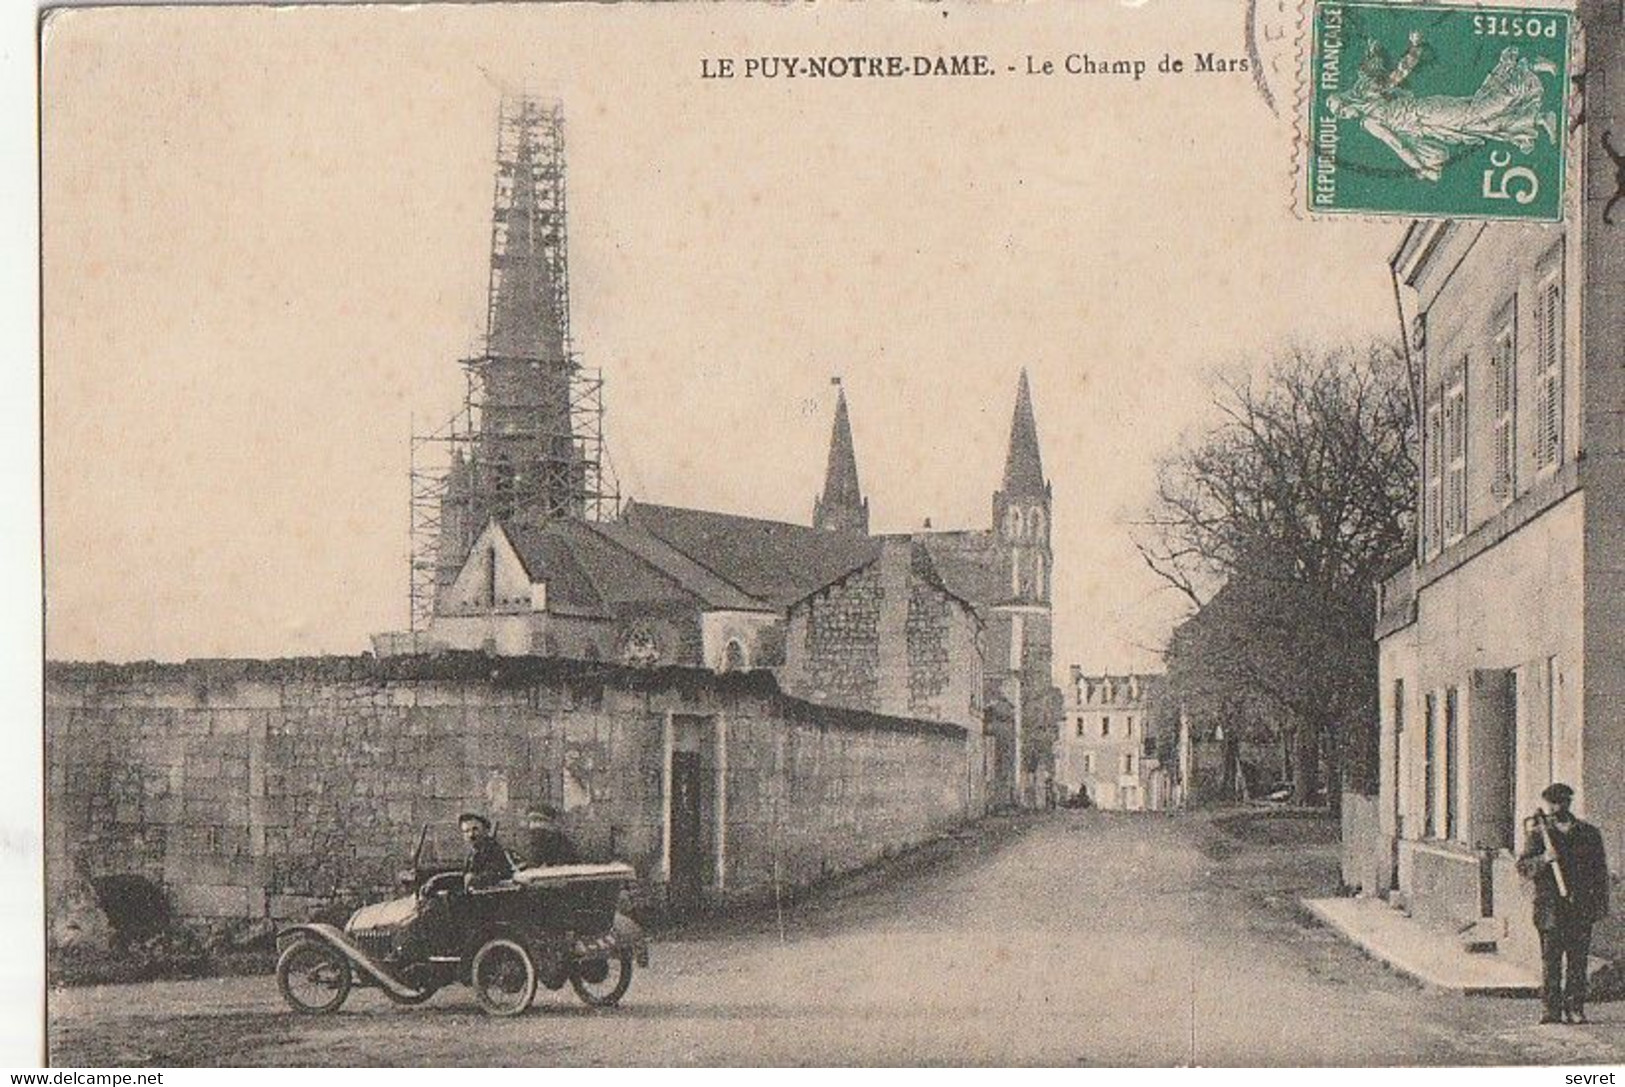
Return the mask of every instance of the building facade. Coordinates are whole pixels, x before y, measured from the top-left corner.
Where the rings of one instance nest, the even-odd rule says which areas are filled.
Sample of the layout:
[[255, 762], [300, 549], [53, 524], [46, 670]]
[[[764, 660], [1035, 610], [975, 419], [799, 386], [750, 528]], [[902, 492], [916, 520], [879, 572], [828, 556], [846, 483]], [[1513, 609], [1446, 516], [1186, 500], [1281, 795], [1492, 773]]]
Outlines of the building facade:
[[1169, 805], [1168, 777], [1156, 756], [1151, 720], [1164, 680], [1160, 674], [1086, 674], [1076, 664], [1071, 669], [1065, 720], [1055, 747], [1055, 779], [1058, 792], [1069, 798], [1083, 791], [1093, 806], [1108, 810], [1161, 810]]
[[1625, 32], [1618, 3], [1581, 5], [1584, 29], [1576, 51], [1586, 70], [1583, 111], [1573, 125], [1567, 217], [1557, 224], [1416, 222], [1391, 258], [1421, 400], [1419, 536], [1416, 560], [1379, 588], [1380, 758], [1376, 890], [1400, 895], [1415, 914], [1530, 952], [1527, 903], [1512, 864], [1523, 821], [1548, 783], [1565, 780], [1576, 789], [1576, 810], [1602, 827], [1615, 872], [1625, 857], [1625, 379], [1619, 353], [1625, 340], [1625, 218], [1606, 214], [1620, 187], [1607, 133], [1625, 128]]

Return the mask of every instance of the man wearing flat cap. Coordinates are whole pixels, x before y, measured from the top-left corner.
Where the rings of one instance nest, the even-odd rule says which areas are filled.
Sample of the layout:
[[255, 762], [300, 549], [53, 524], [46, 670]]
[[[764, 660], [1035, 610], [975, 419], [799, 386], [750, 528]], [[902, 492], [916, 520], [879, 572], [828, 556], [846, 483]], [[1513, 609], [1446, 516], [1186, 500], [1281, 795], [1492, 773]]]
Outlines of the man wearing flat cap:
[[1570, 809], [1575, 790], [1563, 783], [1553, 783], [1541, 793], [1544, 809], [1526, 822], [1527, 836], [1518, 860], [1518, 871], [1534, 882], [1534, 921], [1540, 937], [1543, 966], [1541, 1023], [1586, 1023], [1587, 964], [1593, 924], [1609, 912], [1609, 881], [1602, 835], [1596, 827], [1576, 818]]
[[514, 872], [513, 862], [492, 833], [490, 821], [478, 813], [465, 813], [459, 816], [459, 828], [470, 850], [464, 866], [464, 887], [468, 890], [484, 889], [512, 877]]

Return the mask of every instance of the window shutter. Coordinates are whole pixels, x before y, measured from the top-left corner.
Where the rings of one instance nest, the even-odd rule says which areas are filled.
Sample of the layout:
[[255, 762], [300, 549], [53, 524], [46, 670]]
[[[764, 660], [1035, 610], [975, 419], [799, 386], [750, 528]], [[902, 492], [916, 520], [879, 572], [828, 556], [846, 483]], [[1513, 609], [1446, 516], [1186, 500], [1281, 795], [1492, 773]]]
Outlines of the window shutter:
[[1538, 421], [1538, 462], [1542, 467], [1559, 464], [1562, 460], [1563, 373], [1562, 358], [1562, 295], [1560, 282], [1554, 278], [1543, 285], [1540, 298], [1539, 327], [1539, 361], [1541, 373], [1537, 403]]
[[1514, 493], [1516, 476], [1515, 409], [1516, 359], [1514, 330], [1508, 327], [1497, 339], [1492, 365], [1495, 422], [1494, 435], [1492, 494], [1498, 498], [1509, 499]]
[[1442, 471], [1443, 433], [1441, 406], [1436, 397], [1427, 409], [1426, 460], [1424, 538], [1424, 553], [1430, 555], [1439, 549], [1443, 535]]
[[1444, 472], [1444, 539], [1448, 541], [1464, 534], [1466, 526], [1466, 491], [1465, 468], [1466, 440], [1465, 359], [1456, 383], [1446, 392], [1444, 418], [1446, 461]]

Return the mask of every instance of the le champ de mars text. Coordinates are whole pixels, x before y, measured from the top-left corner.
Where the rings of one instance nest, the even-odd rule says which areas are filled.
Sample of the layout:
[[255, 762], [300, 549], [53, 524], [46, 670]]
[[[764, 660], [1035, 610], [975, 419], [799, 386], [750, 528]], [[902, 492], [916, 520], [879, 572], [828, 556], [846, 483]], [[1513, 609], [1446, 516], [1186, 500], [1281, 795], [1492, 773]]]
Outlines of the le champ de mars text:
[[[983, 76], [997, 74], [998, 69], [990, 57], [982, 54], [931, 55], [762, 56], [742, 58], [701, 58], [701, 79], [836, 79]], [[1086, 53], [1070, 53], [1057, 61], [1028, 54], [1020, 65], [1008, 65], [1006, 71], [1029, 75], [1093, 75], [1126, 76], [1139, 81], [1151, 68], [1151, 62], [1140, 58], [1098, 58]], [[1210, 52], [1194, 54], [1189, 64], [1166, 53], [1154, 69], [1160, 73], [1249, 71], [1247, 58], [1224, 58]]]

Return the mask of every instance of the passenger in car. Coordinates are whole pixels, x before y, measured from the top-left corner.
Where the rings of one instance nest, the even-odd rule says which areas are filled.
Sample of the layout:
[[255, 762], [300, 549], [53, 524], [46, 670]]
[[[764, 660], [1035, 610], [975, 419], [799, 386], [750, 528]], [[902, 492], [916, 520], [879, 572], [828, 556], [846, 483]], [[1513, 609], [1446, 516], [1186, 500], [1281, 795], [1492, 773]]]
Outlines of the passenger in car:
[[559, 812], [549, 805], [537, 805], [527, 813], [528, 833], [525, 860], [528, 865], [537, 867], [578, 864], [581, 858], [574, 845], [559, 825]]

